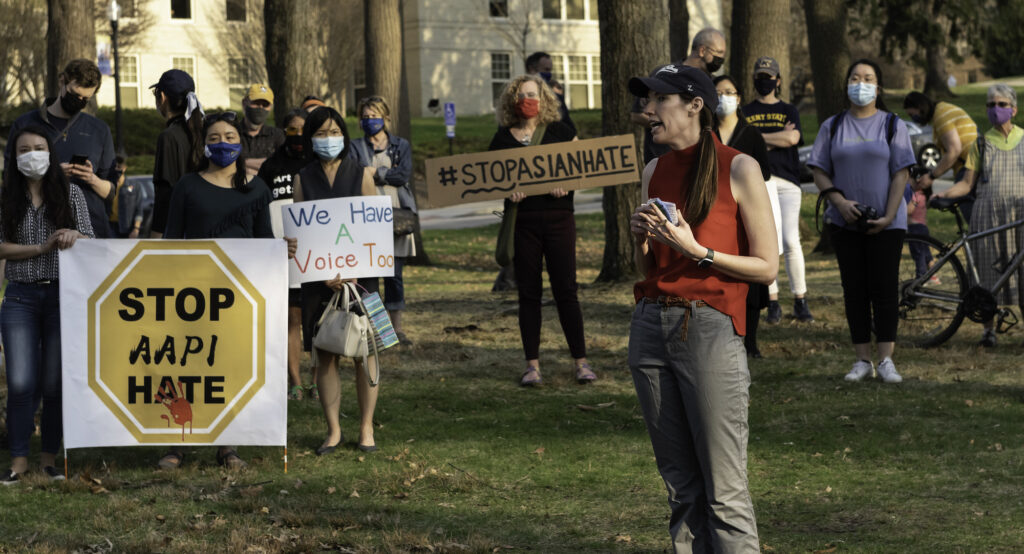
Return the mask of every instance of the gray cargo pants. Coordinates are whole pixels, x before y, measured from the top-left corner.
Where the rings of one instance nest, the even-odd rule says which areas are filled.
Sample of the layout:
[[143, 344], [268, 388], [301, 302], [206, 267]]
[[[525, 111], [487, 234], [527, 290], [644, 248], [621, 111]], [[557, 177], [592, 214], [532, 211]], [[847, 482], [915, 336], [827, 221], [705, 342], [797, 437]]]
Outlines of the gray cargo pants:
[[750, 380], [742, 338], [735, 333], [730, 317], [696, 300], [688, 306], [666, 306], [641, 299], [632, 316], [629, 344], [629, 363], [638, 397], [649, 433], [659, 471], [666, 484], [671, 511], [670, 530], [675, 552], [760, 552], [755, 517], [747, 480], [748, 405]]

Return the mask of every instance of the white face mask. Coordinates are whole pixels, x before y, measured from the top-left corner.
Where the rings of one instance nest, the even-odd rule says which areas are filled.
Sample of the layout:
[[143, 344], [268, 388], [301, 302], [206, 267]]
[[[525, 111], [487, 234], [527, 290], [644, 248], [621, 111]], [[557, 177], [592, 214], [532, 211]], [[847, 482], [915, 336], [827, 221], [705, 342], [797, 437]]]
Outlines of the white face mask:
[[716, 111], [719, 116], [725, 116], [733, 114], [736, 110], [738, 106], [738, 97], [734, 95], [718, 95], [719, 103]]
[[29, 179], [39, 179], [43, 177], [49, 168], [50, 162], [50, 152], [46, 151], [29, 151], [17, 156], [16, 160], [18, 169]]

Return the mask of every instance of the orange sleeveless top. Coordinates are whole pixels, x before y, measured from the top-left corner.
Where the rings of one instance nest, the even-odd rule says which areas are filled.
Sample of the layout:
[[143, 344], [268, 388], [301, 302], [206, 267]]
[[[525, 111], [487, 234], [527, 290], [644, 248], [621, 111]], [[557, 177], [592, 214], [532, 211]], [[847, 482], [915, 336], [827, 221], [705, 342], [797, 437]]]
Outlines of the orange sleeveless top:
[[[730, 316], [737, 334], [745, 336], [747, 282], [725, 275], [714, 268], [700, 269], [695, 261], [659, 242], [650, 240], [655, 264], [648, 271], [645, 279], [635, 284], [634, 293], [637, 301], [644, 297], [677, 296], [693, 300], [702, 300], [712, 307]], [[741, 153], [721, 144], [716, 136], [715, 143], [718, 159], [718, 186], [717, 197], [706, 219], [692, 231], [699, 244], [718, 252], [744, 256], [749, 255], [749, 245], [739, 210], [731, 192], [730, 169], [733, 158]], [[649, 196], [672, 202], [685, 214], [685, 196], [696, 175], [698, 146], [679, 151], [671, 151], [659, 157], [648, 187]]]

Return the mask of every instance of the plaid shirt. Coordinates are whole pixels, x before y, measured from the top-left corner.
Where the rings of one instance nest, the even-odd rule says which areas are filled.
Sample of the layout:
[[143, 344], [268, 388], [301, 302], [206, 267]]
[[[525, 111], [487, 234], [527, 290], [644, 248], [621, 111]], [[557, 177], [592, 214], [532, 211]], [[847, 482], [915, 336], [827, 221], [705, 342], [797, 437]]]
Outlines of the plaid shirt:
[[[5, 274], [7, 279], [13, 282], [32, 283], [45, 280], [55, 280], [59, 278], [58, 251], [55, 249], [40, 255], [20, 260], [7, 260]], [[32, 207], [31, 202], [19, 227], [18, 244], [25, 245], [44, 244], [57, 229], [46, 215], [45, 203], [38, 208]], [[77, 185], [71, 185], [68, 190], [78, 231], [90, 237], [94, 236], [85, 197]], [[0, 218], [0, 243], [11, 242], [4, 234], [2, 220]]]

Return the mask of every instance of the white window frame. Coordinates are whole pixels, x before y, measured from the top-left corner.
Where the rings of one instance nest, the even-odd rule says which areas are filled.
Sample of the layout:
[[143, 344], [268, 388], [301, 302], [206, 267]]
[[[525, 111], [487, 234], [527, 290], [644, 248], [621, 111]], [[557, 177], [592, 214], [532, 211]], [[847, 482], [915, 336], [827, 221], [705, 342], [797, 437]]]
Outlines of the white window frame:
[[[491, 83], [492, 97], [495, 84], [501, 84], [507, 86], [513, 77], [512, 64], [513, 54], [508, 51], [490, 51], [488, 63], [489, 79]], [[503, 79], [495, 77], [495, 56], [502, 56], [500, 55], [506, 56], [508, 61], [507, 67], [508, 77]], [[493, 98], [493, 103], [496, 104], [500, 96]]]
[[192, 71], [183, 70], [191, 76], [195, 80], [197, 76], [198, 66], [197, 56], [193, 54], [172, 54], [169, 63], [171, 68], [182, 69], [175, 66], [175, 59], [190, 59], [191, 61]]
[[597, 23], [598, 14], [591, 14], [590, 5], [590, 0], [582, 0], [584, 12], [582, 19], [567, 19], [567, 0], [558, 0], [560, 9], [558, 18], [543, 18], [543, 9], [541, 13], [543, 21], [550, 22], [560, 22], [585, 23], [583, 22]]
[[[600, 54], [552, 53], [552, 62], [561, 61], [562, 67], [553, 67], [553, 73], [557, 76], [563, 77], [559, 81], [565, 89], [565, 95], [569, 109], [596, 109], [597, 100], [595, 98], [595, 85], [601, 85], [602, 83], [599, 72], [594, 72], [594, 59], [600, 59]], [[572, 79], [569, 69], [569, 56], [585, 57], [586, 71], [586, 76], [585, 80]], [[587, 106], [582, 106], [571, 105], [571, 94], [569, 89], [570, 85], [587, 86]]]
[[[141, 95], [142, 88], [141, 83], [141, 56], [137, 54], [121, 54], [118, 61], [122, 62], [127, 59], [132, 59], [135, 64], [135, 81], [125, 81], [123, 72], [120, 70], [124, 68], [118, 68], [119, 87], [132, 86], [136, 87], [136, 106], [143, 107]], [[121, 91], [122, 97], [125, 92]]]
[[196, 2], [193, 0], [186, 0], [189, 4], [189, 18], [175, 18], [172, 13], [171, 8], [171, 2], [174, 0], [163, 0], [166, 2], [168, 18], [171, 22], [178, 23], [183, 23], [190, 24], [195, 22], [196, 16]]

